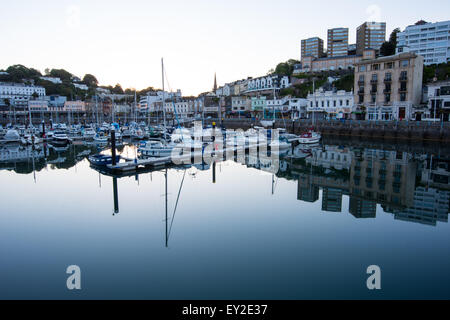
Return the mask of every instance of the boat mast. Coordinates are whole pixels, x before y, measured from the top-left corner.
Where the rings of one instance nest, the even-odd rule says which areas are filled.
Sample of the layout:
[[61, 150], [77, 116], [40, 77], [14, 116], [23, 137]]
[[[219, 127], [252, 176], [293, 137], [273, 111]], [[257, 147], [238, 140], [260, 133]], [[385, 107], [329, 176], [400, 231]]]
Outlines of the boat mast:
[[273, 82], [272, 80], [274, 90], [273, 91], [274, 98], [273, 103], [273, 118], [274, 124], [276, 119], [275, 108], [276, 92], [275, 85], [274, 80]]
[[163, 58], [161, 58], [162, 70], [162, 89], [163, 99], [162, 106], [163, 110], [164, 124], [164, 128], [166, 131], [166, 120], [165, 103], [165, 94], [164, 77], [164, 65]]
[[315, 120], [315, 113], [314, 111], [316, 107], [316, 100], [315, 83], [315, 79], [313, 76], [313, 96], [314, 104], [312, 120], [312, 125], [314, 128]]

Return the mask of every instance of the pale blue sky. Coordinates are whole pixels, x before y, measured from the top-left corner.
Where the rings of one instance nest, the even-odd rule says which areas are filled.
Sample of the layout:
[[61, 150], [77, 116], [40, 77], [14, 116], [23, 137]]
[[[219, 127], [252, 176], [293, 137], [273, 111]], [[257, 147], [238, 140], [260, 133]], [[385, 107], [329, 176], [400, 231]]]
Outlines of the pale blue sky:
[[300, 39], [318, 35], [325, 40], [327, 29], [334, 27], [350, 27], [350, 42], [354, 44], [357, 26], [368, 20], [379, 20], [387, 22], [388, 35], [395, 27], [403, 28], [421, 19], [433, 22], [450, 19], [450, 1], [384, 0], [380, 1], [350, 0], [333, 1], [265, 0], [167, 0], [163, 1], [141, 0], [60, 0], [56, 1], [44, 0], [1, 0], [0, 37], [0, 69], [13, 64], [22, 64], [39, 69], [43, 72], [45, 68], [63, 68], [79, 76], [89, 73], [95, 74], [102, 85], [121, 83], [123, 87], [134, 87], [140, 89], [150, 86], [161, 87], [160, 58], [164, 57], [171, 89], [179, 88], [187, 95], [211, 90], [215, 71], [220, 84], [247, 77], [264, 75], [279, 62], [292, 58], [300, 59]]

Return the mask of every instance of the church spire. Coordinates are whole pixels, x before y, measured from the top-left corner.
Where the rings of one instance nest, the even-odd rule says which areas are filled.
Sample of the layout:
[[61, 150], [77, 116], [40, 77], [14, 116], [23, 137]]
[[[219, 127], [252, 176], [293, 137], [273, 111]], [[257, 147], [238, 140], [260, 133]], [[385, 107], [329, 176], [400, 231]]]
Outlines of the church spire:
[[213, 92], [215, 93], [217, 89], [217, 85], [216, 72], [214, 78], [214, 83]]

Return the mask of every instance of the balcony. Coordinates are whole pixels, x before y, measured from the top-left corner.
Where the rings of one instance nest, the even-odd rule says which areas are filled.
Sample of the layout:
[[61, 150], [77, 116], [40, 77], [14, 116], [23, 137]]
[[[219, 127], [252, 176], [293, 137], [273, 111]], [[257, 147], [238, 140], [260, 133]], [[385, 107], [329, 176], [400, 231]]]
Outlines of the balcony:
[[385, 78], [384, 81], [384, 83], [392, 83], [392, 78]]
[[386, 94], [390, 94], [391, 93], [391, 89], [389, 88], [388, 90], [387, 88], [383, 90], [383, 93]]
[[365, 92], [364, 88], [360, 88], [358, 92], [358, 94], [365, 94]]
[[359, 80], [358, 83], [359, 86], [364, 86], [365, 82], [364, 80]]
[[376, 89], [371, 89], [370, 93], [373, 94], [377, 94], [378, 90]]
[[399, 79], [400, 82], [403, 82], [408, 81], [408, 77], [406, 76], [400, 76]]
[[377, 85], [378, 83], [378, 79], [374, 80], [376, 79], [373, 79], [369, 82], [373, 85]]
[[407, 93], [407, 88], [399, 88], [398, 92], [401, 93]]

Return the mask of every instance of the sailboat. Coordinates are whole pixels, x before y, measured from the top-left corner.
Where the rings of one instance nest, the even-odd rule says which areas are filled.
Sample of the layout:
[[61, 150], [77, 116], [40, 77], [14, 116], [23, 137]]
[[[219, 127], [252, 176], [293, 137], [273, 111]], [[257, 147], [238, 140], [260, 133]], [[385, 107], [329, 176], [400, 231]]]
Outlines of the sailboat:
[[[163, 139], [160, 141], [151, 140], [143, 142], [142, 141], [138, 151], [142, 156], [162, 157], [171, 155], [171, 153], [175, 146], [173, 143], [162, 143], [166, 141]], [[164, 118], [164, 132], [167, 132], [166, 123], [165, 100], [165, 96], [164, 89], [165, 91], [164, 68], [164, 62], [161, 58], [162, 72], [162, 84], [163, 96], [162, 103]]]

